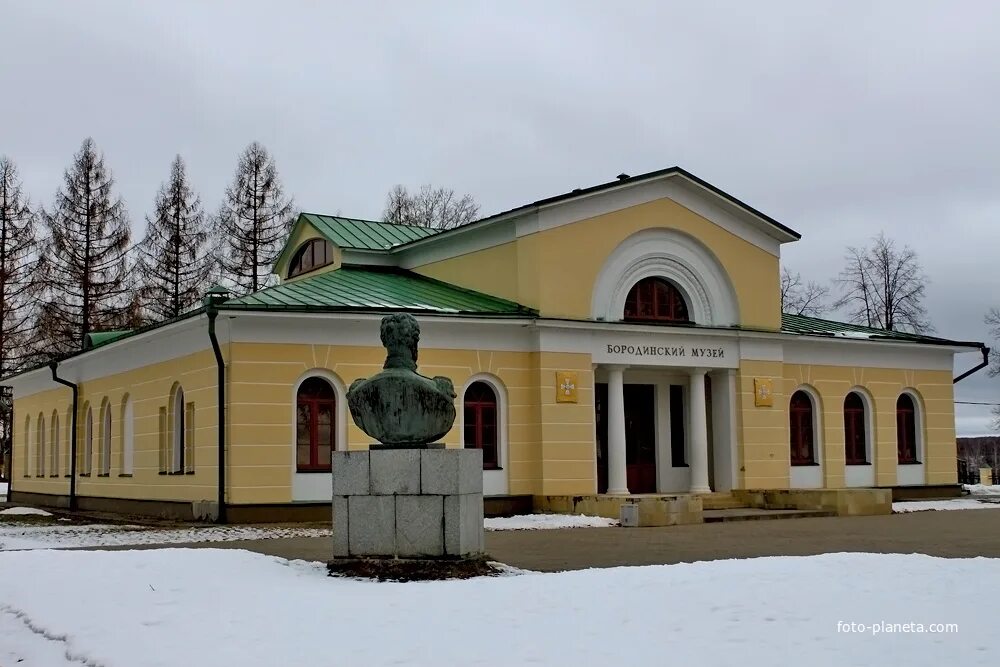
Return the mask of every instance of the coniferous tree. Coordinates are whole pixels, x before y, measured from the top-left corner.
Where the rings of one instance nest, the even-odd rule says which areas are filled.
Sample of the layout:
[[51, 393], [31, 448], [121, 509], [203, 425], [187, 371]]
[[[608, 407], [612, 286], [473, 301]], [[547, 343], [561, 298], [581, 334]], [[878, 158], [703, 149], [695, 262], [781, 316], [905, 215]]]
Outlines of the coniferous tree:
[[0, 378], [20, 369], [32, 355], [32, 331], [39, 287], [36, 273], [38, 260], [36, 238], [37, 216], [23, 192], [15, 163], [6, 156], [0, 156]]
[[294, 218], [292, 200], [285, 198], [274, 160], [260, 143], [252, 142], [240, 156], [233, 182], [226, 190], [225, 198], [215, 223], [215, 232], [218, 245], [219, 260], [223, 280], [232, 283], [236, 291], [246, 293], [257, 291], [267, 285], [271, 269], [282, 248]]
[[103, 329], [120, 327], [126, 324], [130, 304], [133, 300], [127, 276], [127, 252], [131, 237], [128, 216], [123, 200], [113, 194], [114, 179], [92, 139], [88, 138], [83, 143], [72, 164], [64, 173], [64, 185], [57, 191], [52, 209], [41, 214], [49, 235], [44, 275], [46, 291], [38, 322], [38, 334], [47, 338], [48, 352], [57, 354], [81, 349], [88, 333]]
[[[6, 156], [0, 156], [0, 379], [20, 369], [31, 359], [33, 348], [31, 334], [39, 284], [35, 272], [37, 260], [36, 231], [37, 217], [22, 189], [15, 163]], [[12, 403], [10, 394], [5, 391], [0, 400], [0, 474], [9, 475], [12, 435]]]
[[138, 254], [136, 267], [143, 304], [154, 317], [162, 320], [176, 317], [199, 301], [208, 287], [215, 261], [209, 249], [210, 235], [200, 200], [189, 185], [183, 160], [178, 154], [173, 161], [169, 180], [162, 185], [156, 197], [153, 214], [147, 217], [147, 231], [144, 239], [137, 247]]

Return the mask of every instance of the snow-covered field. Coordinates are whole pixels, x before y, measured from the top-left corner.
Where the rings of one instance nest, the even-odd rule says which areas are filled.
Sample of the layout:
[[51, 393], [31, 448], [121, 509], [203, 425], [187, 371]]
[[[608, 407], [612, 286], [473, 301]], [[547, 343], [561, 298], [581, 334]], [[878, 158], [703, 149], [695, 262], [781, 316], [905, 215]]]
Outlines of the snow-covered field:
[[40, 549], [59, 549], [81, 547], [119, 546], [157, 544], [168, 544], [266, 539], [290, 537], [321, 537], [332, 536], [329, 528], [298, 528], [239, 526], [199, 527], [179, 529], [150, 529], [138, 526], [122, 526], [98, 524], [41, 526], [26, 524], [0, 524], [0, 551]]
[[484, 519], [484, 527], [486, 531], [505, 530], [524, 530], [591, 527], [607, 527], [620, 525], [618, 520], [600, 517], [595, 517], [583, 515], [533, 514], [508, 517], [488, 518]]
[[[503, 577], [401, 584], [330, 578], [321, 565], [289, 561], [239, 550], [169, 549], [148, 551], [37, 551], [0, 553], [0, 664], [53, 667], [69, 664], [144, 666], [403, 665], [551, 665], [596, 666], [641, 664], [770, 666], [792, 664], [827, 666], [884, 664], [996, 666], [993, 644], [995, 615], [983, 612], [983, 592], [1000, 588], [1000, 559], [942, 559], [921, 555], [842, 554], [721, 561], [662, 566], [597, 569], [552, 574], [524, 573]], [[956, 624], [947, 632], [930, 632], [932, 624]]]
[[[158, 529], [139, 526], [124, 526], [99, 524], [81, 525], [40, 525], [9, 523], [0, 523], [0, 550], [52, 549], [82, 547], [118, 546], [267, 539], [294, 537], [328, 537], [332, 535], [330, 528], [306, 528], [259, 526], [194, 527], [181, 529]], [[488, 519], [483, 520], [486, 530], [510, 530], [617, 526], [616, 520], [597, 517], [543, 514]], [[32, 515], [43, 511], [26, 508], [9, 508], [0, 514], [21, 515]]]
[[933, 510], [958, 510], [981, 509], [1000, 509], [1000, 502], [985, 502], [969, 497], [943, 500], [914, 501], [896, 502], [892, 504], [893, 513], [902, 513]]

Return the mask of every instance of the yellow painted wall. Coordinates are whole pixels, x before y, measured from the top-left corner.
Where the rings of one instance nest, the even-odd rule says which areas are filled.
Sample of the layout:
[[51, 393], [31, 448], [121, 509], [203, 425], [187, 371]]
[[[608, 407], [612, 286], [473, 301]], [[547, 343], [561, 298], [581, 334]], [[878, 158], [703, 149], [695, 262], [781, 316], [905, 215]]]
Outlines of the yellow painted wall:
[[[542, 489], [533, 492], [545, 495], [590, 494], [597, 492], [594, 396], [594, 380], [590, 354], [544, 352], [538, 354], [537, 385], [537, 398], [540, 409], [540, 445], [542, 468]], [[578, 403], [556, 403], [556, 375], [557, 371], [577, 371]]]
[[[785, 364], [779, 362], [743, 361], [738, 376], [738, 430], [743, 465], [741, 484], [743, 488], [758, 489], [789, 488], [789, 427], [787, 407], [792, 393], [805, 384], [819, 396], [822, 428], [821, 451], [825, 488], [841, 488], [845, 487], [845, 468], [843, 402], [847, 393], [855, 387], [866, 389], [874, 404], [874, 457], [876, 486], [897, 486], [896, 401], [904, 389], [913, 389], [921, 399], [923, 424], [917, 424], [918, 430], [922, 428], [925, 450], [923, 457], [927, 484], [949, 484], [957, 482], [956, 457], [952, 377], [948, 371], [918, 371], [894, 369]], [[774, 381], [774, 407], [754, 407], [753, 377], [770, 378]]]
[[[738, 488], [761, 489], [777, 489], [788, 488], [790, 479], [787, 404], [783, 391], [783, 371], [782, 362], [742, 360], [737, 374], [736, 383], [737, 433], [740, 467], [736, 476]], [[773, 380], [773, 407], [755, 407], [754, 377]]]
[[594, 286], [607, 257], [626, 238], [644, 229], [669, 228], [687, 233], [703, 242], [727, 270], [735, 290], [740, 312], [740, 324], [747, 327], [778, 329], [780, 325], [779, 259], [736, 236], [669, 199], [661, 199], [522, 237], [509, 244], [475, 252], [415, 268], [418, 273], [517, 301], [540, 310], [542, 316], [589, 320]]
[[[231, 420], [231, 501], [237, 503], [285, 502], [291, 501], [293, 469], [292, 448], [295, 384], [310, 369], [324, 369], [334, 374], [346, 388], [358, 377], [369, 377], [380, 371], [385, 358], [384, 348], [311, 345], [235, 343], [233, 347], [233, 363], [231, 367]], [[539, 411], [537, 405], [537, 361], [532, 353], [420, 349], [419, 371], [427, 376], [442, 375], [452, 378], [458, 392], [473, 374], [488, 373], [498, 377], [508, 392], [509, 463], [508, 468], [510, 494], [534, 493], [541, 478]], [[365, 448], [372, 440], [355, 425], [348, 414], [347, 431], [348, 449]], [[443, 439], [448, 446], [459, 447], [460, 437], [457, 424]]]
[[[83, 474], [87, 407], [93, 406], [93, 450], [91, 474], [77, 478], [78, 496], [185, 501], [216, 500], [217, 486], [217, 420], [216, 363], [211, 349], [194, 354], [79, 384], [78, 445], [78, 471]], [[68, 413], [72, 404], [71, 389], [62, 387], [23, 397], [15, 396], [15, 469], [14, 490], [18, 491], [65, 495], [69, 492], [69, 471], [70, 431]], [[194, 474], [161, 475], [159, 455], [159, 408], [168, 406], [171, 389], [178, 381], [185, 390], [185, 402], [195, 404], [194, 437]], [[60, 463], [58, 477], [49, 477], [52, 471], [46, 454], [46, 478], [36, 477], [33, 459], [30, 478], [23, 477], [23, 467], [26, 450], [25, 415], [32, 415], [31, 440], [34, 448], [38, 412], [46, 414], [46, 430], [51, 434], [51, 412], [58, 408], [60, 416]], [[134, 432], [134, 469], [131, 477], [122, 477], [121, 403], [126, 392], [133, 402]], [[105, 400], [110, 401], [112, 419], [110, 476], [100, 476], [102, 419], [100, 409]], [[46, 437], [46, 451], [51, 439]]]

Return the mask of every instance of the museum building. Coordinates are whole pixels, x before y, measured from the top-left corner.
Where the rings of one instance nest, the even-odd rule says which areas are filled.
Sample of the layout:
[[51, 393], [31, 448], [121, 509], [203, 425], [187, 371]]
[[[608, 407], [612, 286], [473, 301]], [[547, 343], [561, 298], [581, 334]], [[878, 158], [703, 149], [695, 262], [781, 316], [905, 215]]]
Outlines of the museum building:
[[381, 371], [386, 352], [379, 342], [379, 319], [389, 312], [412, 312], [421, 324], [419, 372], [453, 378], [458, 416], [446, 446], [482, 448], [484, 490], [495, 511], [513, 507], [615, 514], [623, 503], [660, 503], [669, 516], [658, 523], [699, 522], [703, 502], [721, 494], [789, 507], [840, 504], [839, 513], [867, 513], [904, 489], [957, 489], [953, 371], [955, 354], [971, 353], [970, 367], [989, 355], [983, 344], [892, 332], [780, 312], [780, 246], [799, 240], [800, 234], [682, 169], [671, 168], [546, 198], [451, 230], [440, 230], [305, 213], [299, 217], [274, 268], [280, 284], [242, 297], [214, 287], [199, 307], [174, 320], [141, 329], [91, 334], [83, 351], [3, 380], [13, 388], [15, 425], [11, 500], [36, 504], [228, 521], [329, 518], [331, 450], [366, 448], [370, 439], [350, 420], [345, 393], [352, 381]]

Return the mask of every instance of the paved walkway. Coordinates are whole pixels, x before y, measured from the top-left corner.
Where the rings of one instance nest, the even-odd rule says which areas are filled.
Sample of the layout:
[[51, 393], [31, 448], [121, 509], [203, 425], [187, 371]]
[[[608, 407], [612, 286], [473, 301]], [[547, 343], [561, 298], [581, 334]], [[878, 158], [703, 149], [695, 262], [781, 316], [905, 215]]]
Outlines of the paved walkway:
[[[486, 533], [486, 548], [493, 559], [521, 568], [540, 571], [555, 571], [627, 565], [665, 564], [696, 561], [767, 556], [808, 555], [836, 552], [919, 553], [945, 557], [1000, 557], [1000, 509], [956, 511], [934, 511], [875, 517], [817, 518], [771, 521], [750, 521], [661, 528], [610, 528], [515, 531], [491, 531]], [[239, 548], [291, 559], [323, 561], [330, 559], [331, 538], [284, 538], [262, 540], [165, 545], [158, 547], [209, 548]]]

